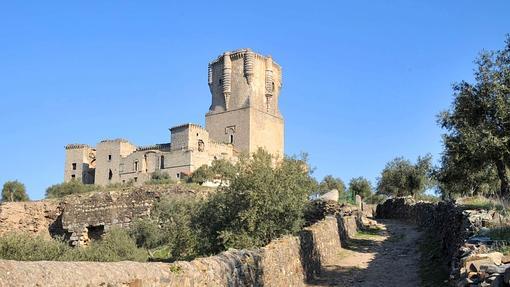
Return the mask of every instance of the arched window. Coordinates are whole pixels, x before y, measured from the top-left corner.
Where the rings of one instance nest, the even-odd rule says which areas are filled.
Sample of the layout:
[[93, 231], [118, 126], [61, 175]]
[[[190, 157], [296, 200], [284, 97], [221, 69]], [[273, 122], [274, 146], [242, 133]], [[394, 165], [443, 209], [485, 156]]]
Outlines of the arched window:
[[109, 168], [108, 176], [108, 180], [112, 180], [113, 174], [112, 170], [110, 169]]

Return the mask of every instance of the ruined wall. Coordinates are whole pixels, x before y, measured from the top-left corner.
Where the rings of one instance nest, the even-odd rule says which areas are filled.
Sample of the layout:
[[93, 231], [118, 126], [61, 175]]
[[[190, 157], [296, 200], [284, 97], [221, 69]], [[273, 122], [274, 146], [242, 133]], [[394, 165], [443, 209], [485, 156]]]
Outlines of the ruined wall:
[[62, 211], [58, 201], [48, 200], [44, 201], [24, 202], [5, 202], [0, 204], [0, 236], [10, 232], [23, 232], [42, 236], [46, 238], [50, 238], [50, 233], [53, 231], [52, 228], [56, 228], [53, 224], [57, 221]]
[[145, 286], [277, 286], [306, 286], [306, 278], [311, 278], [320, 271], [321, 267], [328, 264], [338, 252], [341, 247], [338, 230], [338, 220], [334, 217], [327, 218], [306, 228], [297, 236], [286, 236], [272, 242], [263, 248], [248, 250], [230, 250], [215, 256], [200, 258], [187, 262], [178, 262], [169, 264], [159, 263], [118, 262], [114, 263], [80, 262], [24, 262], [0, 260], [0, 286]]

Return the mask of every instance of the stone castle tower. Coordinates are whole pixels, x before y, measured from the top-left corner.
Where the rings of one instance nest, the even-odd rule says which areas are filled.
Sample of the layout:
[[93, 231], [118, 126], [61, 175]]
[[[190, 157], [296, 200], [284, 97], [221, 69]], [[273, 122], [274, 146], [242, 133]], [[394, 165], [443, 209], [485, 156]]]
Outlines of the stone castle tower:
[[272, 154], [283, 156], [284, 152], [284, 121], [278, 106], [279, 95], [282, 84], [282, 74], [281, 67], [268, 56], [263, 56], [248, 49], [242, 49], [231, 52], [226, 52], [215, 60], [210, 63], [208, 69], [208, 82], [212, 97], [212, 103], [206, 117], [206, 129], [209, 133], [211, 139], [220, 142], [231, 143], [237, 151], [251, 153], [256, 151], [258, 147], [262, 147]]

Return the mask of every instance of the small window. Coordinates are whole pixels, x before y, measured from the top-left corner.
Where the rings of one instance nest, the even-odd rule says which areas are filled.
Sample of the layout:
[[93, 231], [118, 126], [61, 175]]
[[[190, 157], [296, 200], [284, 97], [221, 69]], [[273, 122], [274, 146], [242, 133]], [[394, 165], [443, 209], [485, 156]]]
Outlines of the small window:
[[108, 155], [108, 160], [111, 161], [112, 159], [112, 155], [110, 155], [112, 154]]
[[125, 182], [125, 180], [122, 180], [123, 185]]
[[135, 177], [134, 178], [134, 182], [137, 182], [137, 179], [139, 178]]
[[234, 135], [231, 134], [230, 137], [230, 144], [233, 144], [234, 142]]
[[135, 172], [138, 171], [138, 161], [134, 161], [134, 170]]
[[164, 169], [165, 167], [165, 160], [164, 156], [161, 156], [160, 159], [160, 169]]
[[108, 176], [108, 180], [112, 180], [113, 176], [113, 173], [111, 169], [109, 169]]
[[223, 83], [223, 79], [219, 79], [219, 85], [222, 85]]
[[199, 152], [203, 152], [205, 149], [205, 142], [204, 144], [203, 140], [198, 140], [198, 150]]
[[196, 135], [198, 138], [199, 134], [199, 133], [197, 133]]
[[177, 173], [176, 176], [178, 178], [180, 178], [180, 173]]
[[74, 175], [71, 175], [72, 180], [74, 180], [76, 177], [76, 175], [72, 174]]
[[76, 170], [77, 168], [77, 164], [76, 163], [72, 163], [72, 170]]

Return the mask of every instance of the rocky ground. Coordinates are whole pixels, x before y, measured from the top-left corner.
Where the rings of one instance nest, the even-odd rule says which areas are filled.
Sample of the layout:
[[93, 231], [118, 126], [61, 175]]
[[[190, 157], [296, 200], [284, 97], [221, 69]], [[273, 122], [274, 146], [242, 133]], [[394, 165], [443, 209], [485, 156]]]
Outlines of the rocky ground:
[[396, 220], [379, 220], [376, 228], [359, 233], [344, 246], [339, 252], [337, 262], [333, 265], [325, 266], [326, 270], [321, 277], [316, 279], [310, 286], [360, 286], [375, 287], [398, 286], [402, 287], [411, 286], [419, 286], [420, 282], [418, 273], [420, 256], [417, 243], [421, 235], [415, 226]]

